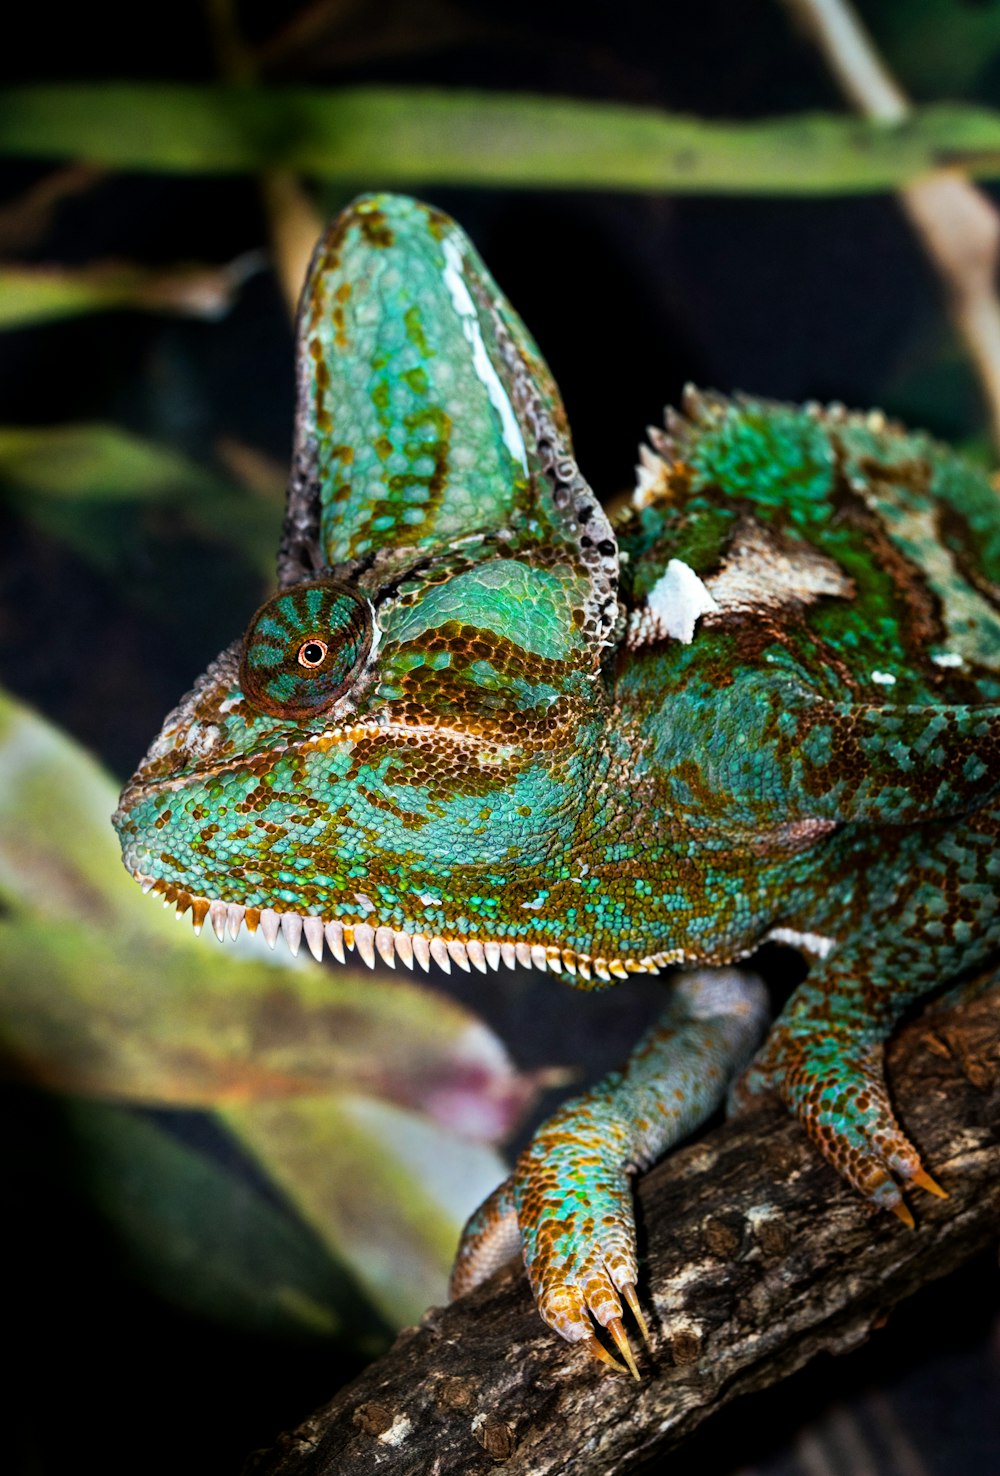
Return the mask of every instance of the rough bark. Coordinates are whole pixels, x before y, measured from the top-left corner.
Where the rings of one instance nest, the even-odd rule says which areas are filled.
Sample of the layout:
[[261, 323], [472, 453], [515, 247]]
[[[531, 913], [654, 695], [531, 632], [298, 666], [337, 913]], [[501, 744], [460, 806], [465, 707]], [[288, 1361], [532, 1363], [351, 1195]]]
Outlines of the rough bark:
[[419, 1328], [404, 1331], [388, 1354], [249, 1466], [254, 1476], [426, 1476], [483, 1476], [500, 1468], [511, 1476], [615, 1476], [676, 1445], [735, 1396], [771, 1385], [822, 1351], [844, 1353], [877, 1331], [894, 1305], [923, 1284], [947, 1273], [996, 1237], [1000, 1205], [1000, 985], [925, 1015], [902, 1031], [889, 1051], [889, 1075], [901, 1119], [951, 1198], [911, 1197], [919, 1225], [913, 1232], [889, 1215], [872, 1215], [817, 1157], [798, 1125], [769, 1107], [725, 1125], [668, 1159], [639, 1183], [640, 1236], [647, 1250], [641, 1295], [652, 1323], [653, 1349], [641, 1358], [642, 1382], [615, 1375], [547, 1331], [533, 1310], [520, 1267], [508, 1268], [459, 1304], [429, 1311]]

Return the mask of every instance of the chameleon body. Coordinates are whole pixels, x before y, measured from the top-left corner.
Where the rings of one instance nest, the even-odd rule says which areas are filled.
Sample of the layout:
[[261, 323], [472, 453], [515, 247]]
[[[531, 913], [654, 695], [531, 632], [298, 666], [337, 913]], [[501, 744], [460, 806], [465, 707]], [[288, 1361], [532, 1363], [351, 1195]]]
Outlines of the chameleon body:
[[[403, 197], [362, 197], [333, 222], [315, 254], [299, 317], [297, 433], [277, 593], [179, 704], [123, 795], [116, 820], [127, 866], [142, 883], [221, 934], [245, 925], [313, 950], [481, 970], [518, 963], [561, 971], [587, 987], [672, 964], [727, 965], [771, 938], [802, 948], [812, 965], [737, 1088], [739, 1098], [776, 1088], [830, 1161], [868, 1200], [909, 1217], [901, 1189], [935, 1186], [894, 1118], [882, 1077], [882, 1044], [911, 1001], [980, 966], [998, 943], [997, 787], [1000, 782], [1000, 503], [988, 478], [931, 440], [870, 415], [692, 393], [643, 450], [633, 504], [612, 524], [575, 465], [560, 396], [535, 345], [459, 228], [440, 212]], [[508, 1181], [470, 1223], [454, 1277], [457, 1291], [479, 1279], [519, 1241], [545, 1320], [601, 1354], [592, 1316], [632, 1361], [622, 1324], [622, 1299], [639, 1315], [628, 1175], [711, 1111], [759, 1038], [763, 1006], [756, 986], [701, 968], [676, 989], [666, 1016], [628, 1065], [544, 1126]]]

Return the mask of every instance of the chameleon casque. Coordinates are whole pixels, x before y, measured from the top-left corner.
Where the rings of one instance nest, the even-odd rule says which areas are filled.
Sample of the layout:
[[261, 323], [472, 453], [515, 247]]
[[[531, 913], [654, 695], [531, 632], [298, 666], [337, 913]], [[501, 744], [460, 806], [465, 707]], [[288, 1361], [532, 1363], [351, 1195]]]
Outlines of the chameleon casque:
[[[883, 1081], [882, 1044], [913, 1000], [981, 967], [1000, 940], [997, 899], [1000, 760], [1000, 499], [986, 476], [928, 438], [871, 415], [691, 392], [642, 451], [634, 502], [612, 524], [576, 466], [559, 393], [534, 343], [455, 222], [408, 197], [361, 197], [334, 221], [317, 247], [299, 315], [297, 429], [277, 592], [181, 702], [123, 793], [115, 819], [127, 867], [140, 882], [221, 935], [247, 927], [322, 952], [491, 971], [503, 963], [554, 969], [587, 988], [673, 964], [726, 965], [774, 938], [802, 949], [811, 967], [739, 1082], [737, 1100], [775, 1089], [832, 1165], [869, 1201], [913, 1222], [901, 1191], [914, 1186], [940, 1193], [895, 1119]], [[521, 1246], [540, 1313], [554, 1329], [620, 1367], [593, 1327], [604, 1327], [634, 1372], [622, 1302], [644, 1332], [628, 1176], [707, 1117], [758, 1043], [765, 1019], [759, 986], [734, 970], [699, 970], [672, 984], [668, 1011], [627, 1065], [541, 1127], [512, 1174], [468, 1224], [453, 1282], [460, 1293]]]

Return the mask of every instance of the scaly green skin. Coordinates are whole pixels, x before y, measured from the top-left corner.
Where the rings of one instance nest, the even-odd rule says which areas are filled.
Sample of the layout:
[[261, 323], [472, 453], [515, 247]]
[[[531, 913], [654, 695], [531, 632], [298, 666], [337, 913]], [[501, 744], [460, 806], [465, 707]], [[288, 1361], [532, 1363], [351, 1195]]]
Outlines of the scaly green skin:
[[[635, 503], [613, 528], [575, 466], [559, 395], [532, 341], [454, 222], [411, 199], [361, 198], [335, 221], [318, 247], [300, 313], [298, 434], [278, 576], [283, 589], [180, 703], [122, 798], [116, 822], [132, 873], [218, 931], [246, 924], [321, 948], [481, 968], [518, 960], [596, 980], [676, 962], [727, 964], [773, 936], [801, 947], [814, 962], [738, 1092], [776, 1087], [834, 1165], [870, 1199], [906, 1216], [899, 1183], [934, 1187], [893, 1118], [881, 1077], [881, 1045], [910, 1001], [981, 964], [1000, 940], [996, 898], [1000, 709], [1000, 503], [988, 479], [934, 442], [873, 417], [694, 394], [643, 451]], [[710, 1111], [746, 1044], [757, 1006], [739, 997], [722, 1023], [697, 1009], [679, 1036], [673, 1015], [642, 1049], [642, 1063], [582, 1099], [538, 1140], [493, 1210], [515, 1209], [544, 1314], [568, 1337], [592, 1339], [587, 1307], [619, 1337], [613, 1291], [632, 1299], [634, 1243], [622, 1165], [647, 1161], [671, 1141], [677, 1122], [650, 1106], [650, 1085], [727, 1037], [713, 1088], [685, 1091], [685, 1126]], [[610, 1197], [607, 1247], [593, 1223], [552, 1238], [566, 1182], [550, 1172], [574, 1132], [604, 1143], [588, 1187]], [[473, 1226], [458, 1280], [475, 1281], [498, 1243], [490, 1213]], [[595, 1263], [618, 1266], [608, 1286], [578, 1295]]]

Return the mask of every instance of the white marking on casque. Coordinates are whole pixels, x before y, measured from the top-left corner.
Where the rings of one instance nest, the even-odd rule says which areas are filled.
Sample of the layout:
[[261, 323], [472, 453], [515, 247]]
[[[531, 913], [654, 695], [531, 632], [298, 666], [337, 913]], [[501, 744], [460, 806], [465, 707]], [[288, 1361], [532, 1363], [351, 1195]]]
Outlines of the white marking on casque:
[[835, 946], [835, 940], [820, 934], [809, 932], [801, 932], [795, 929], [784, 927], [777, 927], [770, 930], [764, 941], [772, 941], [790, 946], [812, 954], [821, 959], [825, 959]]
[[691, 644], [697, 622], [702, 615], [718, 611], [716, 602], [700, 577], [683, 561], [671, 558], [666, 569], [649, 592], [643, 605], [633, 612], [629, 622], [628, 645], [633, 648], [667, 637]]
[[876, 670], [871, 672], [871, 680], [877, 684], [889, 686], [895, 685], [897, 679], [893, 674]]
[[524, 441], [511, 402], [489, 357], [483, 341], [476, 308], [463, 277], [463, 257], [461, 249], [453, 237], [447, 237], [443, 243], [443, 253], [445, 258], [444, 281], [461, 321], [463, 334], [471, 347], [473, 367], [500, 418], [503, 440], [512, 456], [520, 462], [524, 470], [528, 471], [528, 459]]
[[366, 599], [371, 617], [372, 633], [371, 643], [367, 659], [369, 665], [375, 661], [382, 639], [383, 634], [374, 605], [371, 600]]
[[958, 668], [964, 665], [964, 659], [960, 654], [951, 652], [940, 652], [932, 655], [931, 659], [933, 663], [942, 668]]

